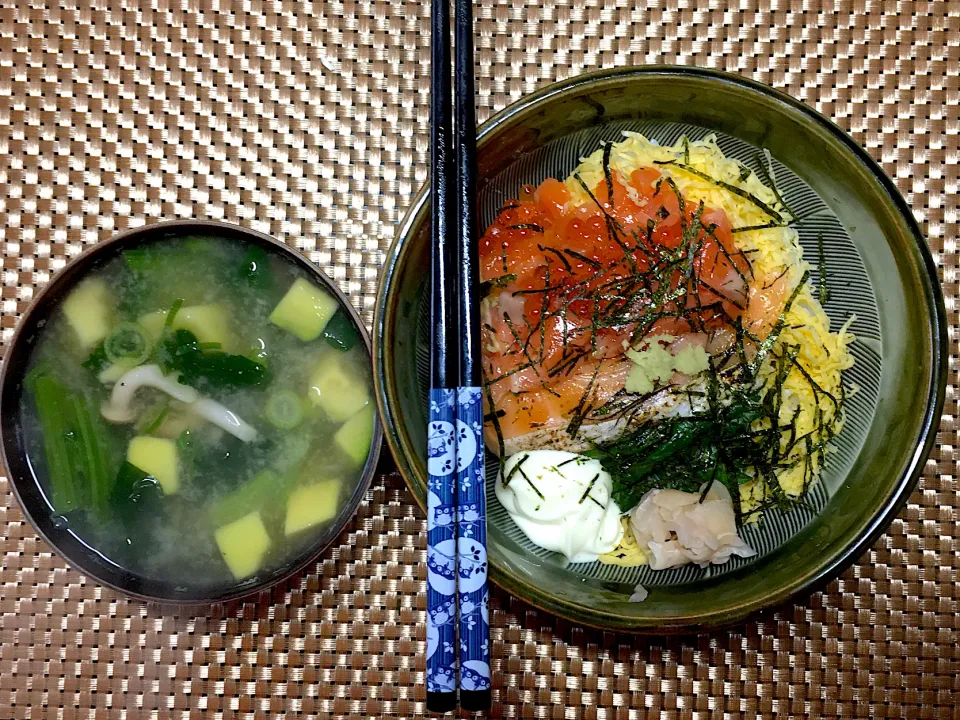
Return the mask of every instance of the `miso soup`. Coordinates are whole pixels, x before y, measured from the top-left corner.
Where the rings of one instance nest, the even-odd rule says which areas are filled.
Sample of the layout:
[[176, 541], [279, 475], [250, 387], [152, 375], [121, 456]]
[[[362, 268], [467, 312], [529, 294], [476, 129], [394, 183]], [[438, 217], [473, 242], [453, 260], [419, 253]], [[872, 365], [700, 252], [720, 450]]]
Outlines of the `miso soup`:
[[104, 558], [137, 576], [188, 588], [223, 587], [270, 577], [325, 537], [360, 482], [371, 446], [375, 421], [367, 350], [347, 312], [317, 278], [276, 250], [214, 237], [196, 236], [161, 240], [126, 249], [85, 276], [68, 293], [37, 338], [24, 384], [21, 425], [28, 458], [56, 521]]

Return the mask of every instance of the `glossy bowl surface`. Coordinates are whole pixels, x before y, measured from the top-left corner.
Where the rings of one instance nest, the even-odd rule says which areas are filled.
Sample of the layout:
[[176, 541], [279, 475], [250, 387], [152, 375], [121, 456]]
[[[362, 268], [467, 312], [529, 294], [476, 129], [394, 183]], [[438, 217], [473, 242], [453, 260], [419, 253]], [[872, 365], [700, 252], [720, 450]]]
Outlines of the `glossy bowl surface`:
[[166, 603], [201, 605], [238, 598], [264, 590], [296, 573], [318, 557], [351, 520], [374, 475], [382, 442], [382, 427], [377, 417], [370, 451], [360, 482], [335, 520], [316, 542], [275, 570], [243, 581], [198, 589], [148, 578], [124, 570], [92, 549], [67, 528], [58, 526], [53, 520], [46, 497], [39, 486], [24, 452], [24, 439], [19, 427], [19, 410], [24, 378], [34, 344], [45, 321], [70, 291], [89, 271], [106, 263], [124, 250], [167, 239], [192, 235], [206, 235], [253, 244], [281, 255], [306, 271], [333, 296], [350, 317], [369, 355], [371, 348], [370, 337], [357, 312], [333, 281], [298, 252], [264, 234], [237, 226], [211, 221], [172, 221], [143, 226], [125, 231], [86, 250], [67, 264], [38, 293], [21, 319], [6, 352], [0, 378], [0, 451], [7, 477], [24, 513], [39, 535], [73, 567], [103, 584], [134, 597]]
[[[558, 565], [519, 553], [501, 530], [488, 522], [488, 557], [491, 580], [534, 605], [573, 620], [601, 628], [640, 632], [680, 632], [720, 626], [740, 621], [756, 610], [813, 590], [838, 575], [875, 541], [907, 501], [933, 443], [943, 404], [947, 369], [945, 309], [937, 272], [923, 236], [902, 196], [876, 163], [840, 128], [807, 106], [771, 88], [737, 76], [704, 69], [654, 66], [603, 71], [552, 85], [504, 110], [479, 129], [479, 194], [513, 163], [573, 134], [623, 121], [664, 121], [706, 128], [766, 150], [815, 191], [847, 230], [874, 289], [882, 341], [883, 367], [874, 389], [879, 400], [861, 446], [824, 510], [781, 547], [745, 567], [695, 582], [655, 588], [643, 603], [629, 603], [630, 585], [587, 579]], [[429, 268], [429, 196], [423, 191], [410, 209], [385, 260], [378, 297], [374, 336], [374, 379], [388, 443], [417, 501], [425, 507], [426, 397], [422, 323]]]

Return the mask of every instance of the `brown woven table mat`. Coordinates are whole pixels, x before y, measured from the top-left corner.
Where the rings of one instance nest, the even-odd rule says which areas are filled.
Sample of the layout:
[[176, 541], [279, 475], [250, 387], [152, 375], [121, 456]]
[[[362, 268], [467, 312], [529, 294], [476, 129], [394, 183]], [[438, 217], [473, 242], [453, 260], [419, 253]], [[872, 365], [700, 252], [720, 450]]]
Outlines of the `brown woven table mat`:
[[[334, 277], [370, 321], [379, 265], [399, 218], [426, 177], [428, 158], [428, 4], [409, 0], [239, 0], [40, 2], [0, 0], [0, 240], [3, 244], [2, 344], [37, 287], [84, 245], [145, 221], [188, 217], [221, 219], [257, 228], [298, 247]], [[0, 719], [72, 717], [236, 717], [417, 716], [424, 709], [424, 520], [398, 477], [385, 474], [375, 482], [352, 526], [309, 572], [263, 598], [192, 616], [130, 601], [68, 569], [35, 535], [3, 482], [0, 618]], [[957, 346], [952, 340], [947, 405], [936, 449], [908, 506], [870, 553], [824, 591], [729, 631], [684, 638], [641, 638], [581, 629], [495, 590], [492, 610], [494, 715], [528, 718], [750, 717], [774, 713], [818, 717], [960, 717], [958, 645]], [[657, 62], [694, 64], [739, 72], [783, 89], [837, 119], [893, 176], [924, 227], [943, 272], [951, 330], [956, 326], [960, 94], [960, 3], [870, 0], [668, 0], [640, 6], [632, 0], [477, 0], [479, 119], [546, 83], [598, 67]]]

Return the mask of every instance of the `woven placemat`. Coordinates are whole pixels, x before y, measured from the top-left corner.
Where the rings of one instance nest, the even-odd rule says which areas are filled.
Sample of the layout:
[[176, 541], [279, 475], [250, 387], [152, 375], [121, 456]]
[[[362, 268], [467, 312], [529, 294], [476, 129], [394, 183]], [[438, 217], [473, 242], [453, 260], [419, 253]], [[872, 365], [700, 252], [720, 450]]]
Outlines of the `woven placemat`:
[[[594, 68], [654, 62], [693, 64], [735, 71], [781, 88], [822, 111], [850, 132], [895, 179], [926, 231], [943, 272], [951, 332], [950, 385], [938, 445], [908, 506], [870, 552], [823, 592], [759, 616], [734, 630], [692, 637], [639, 638], [578, 628], [495, 590], [492, 599], [494, 716], [528, 718], [680, 718], [780, 716], [917, 718], [960, 716], [958, 637], [957, 413], [958, 183], [960, 179], [960, 3], [953, 1], [681, 0], [641, 3], [606, 0], [477, 0], [477, 53], [480, 120], [538, 86]], [[428, 3], [409, 0], [240, 0], [40, 2], [0, 0], [0, 239], [3, 248], [2, 345], [38, 286], [85, 245], [146, 221], [186, 217], [222, 219], [262, 230], [299, 248], [335, 278], [370, 322], [378, 269], [397, 222], [426, 176], [428, 164]], [[0, 573], [0, 718], [417, 716], [424, 712], [425, 521], [398, 477], [379, 476], [351, 527], [310, 571], [264, 597], [194, 615], [129, 601], [70, 570], [33, 534], [4, 482], [0, 484], [3, 563]]]

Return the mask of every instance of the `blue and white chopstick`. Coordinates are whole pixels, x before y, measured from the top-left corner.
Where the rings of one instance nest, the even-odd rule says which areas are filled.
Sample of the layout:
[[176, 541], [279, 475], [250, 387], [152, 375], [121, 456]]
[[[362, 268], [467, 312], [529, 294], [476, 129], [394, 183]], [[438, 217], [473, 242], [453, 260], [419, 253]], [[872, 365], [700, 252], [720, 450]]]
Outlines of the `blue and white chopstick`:
[[456, 484], [455, 402], [459, 360], [457, 352], [447, 352], [456, 337], [456, 304], [452, 295], [458, 290], [450, 280], [455, 272], [457, 250], [450, 237], [448, 218], [452, 217], [451, 109], [449, 7], [446, 0], [436, 0], [432, 3], [431, 26], [432, 93], [431, 98], [431, 324], [432, 328], [430, 405], [428, 420], [428, 489], [427, 552], [428, 574], [427, 603], [427, 708], [438, 713], [456, 709], [457, 699]]
[[490, 709], [491, 701], [486, 534], [486, 512], [481, 359], [479, 304], [479, 270], [476, 219], [476, 133], [472, 0], [455, 0], [455, 75], [457, 244], [458, 317], [462, 352], [460, 357], [457, 399], [458, 525], [457, 555], [460, 659], [460, 705], [464, 710], [479, 711]]
[[428, 430], [428, 475], [427, 570], [428, 576], [427, 599], [427, 708], [438, 713], [455, 709], [457, 700], [457, 557], [456, 490], [457, 475], [455, 402], [457, 392], [453, 389], [435, 388], [431, 390]]
[[[486, 512], [479, 330], [479, 271], [475, 209], [476, 133], [473, 68], [473, 33], [472, 0], [456, 0], [456, 163], [451, 163], [451, 102], [448, 0], [432, 0], [431, 138], [432, 142], [431, 311], [432, 326], [430, 407], [428, 421], [428, 470], [427, 709], [438, 713], [456, 708], [458, 684], [460, 706], [468, 710], [486, 710], [491, 706], [486, 541]], [[456, 243], [451, 242], [449, 220], [454, 211], [451, 194], [456, 181]]]
[[490, 706], [489, 624], [488, 607], [486, 533], [486, 510], [483, 431], [483, 405], [480, 387], [460, 387], [457, 391], [457, 445], [458, 513], [457, 566], [459, 617], [460, 669], [460, 706], [466, 710], [487, 710]]

